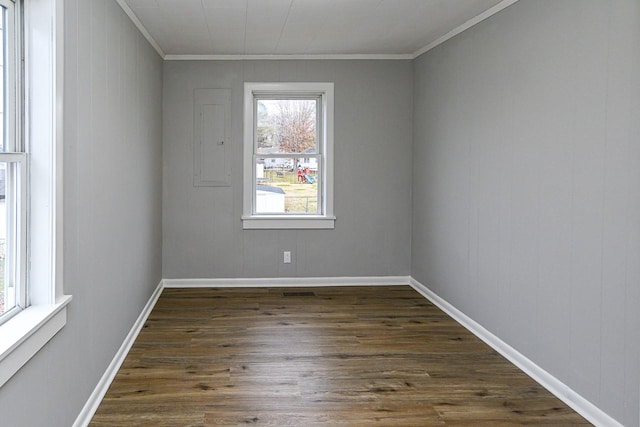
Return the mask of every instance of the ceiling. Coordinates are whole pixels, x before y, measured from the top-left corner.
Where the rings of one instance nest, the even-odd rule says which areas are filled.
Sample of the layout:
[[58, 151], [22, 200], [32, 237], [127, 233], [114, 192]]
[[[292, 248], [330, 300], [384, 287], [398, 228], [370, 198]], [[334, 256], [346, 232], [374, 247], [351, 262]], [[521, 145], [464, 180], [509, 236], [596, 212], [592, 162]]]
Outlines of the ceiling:
[[517, 0], [177, 0], [116, 0], [160, 54], [167, 59], [209, 58], [267, 56], [320, 56], [401, 57], [412, 58], [515, 2]]

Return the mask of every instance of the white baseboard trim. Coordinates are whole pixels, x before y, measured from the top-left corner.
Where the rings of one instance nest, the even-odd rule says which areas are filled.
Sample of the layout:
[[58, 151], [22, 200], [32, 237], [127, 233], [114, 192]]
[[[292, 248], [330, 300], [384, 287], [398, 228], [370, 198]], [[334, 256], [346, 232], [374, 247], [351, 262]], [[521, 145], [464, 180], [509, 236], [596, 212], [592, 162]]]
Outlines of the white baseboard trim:
[[85, 427], [89, 425], [102, 400], [140, 332], [163, 290], [163, 281], [161, 280], [143, 309], [118, 351], [109, 365], [75, 421], [72, 427]]
[[537, 365], [525, 356], [493, 334], [425, 286], [410, 276], [376, 276], [372, 277], [325, 277], [303, 278], [240, 278], [202, 279], [163, 279], [158, 285], [113, 359], [75, 421], [73, 427], [87, 427], [102, 400], [164, 288], [217, 287], [239, 288], [256, 287], [366, 286], [384, 286], [409, 285], [478, 337], [594, 425], [598, 426], [617, 427], [622, 425], [555, 377]]
[[267, 278], [229, 278], [207, 279], [164, 279], [164, 288], [203, 288], [214, 287], [218, 288], [227, 287], [229, 288], [234, 287], [238, 288], [247, 287], [302, 287], [325, 286], [380, 286], [409, 285], [410, 281], [410, 276], [376, 276], [372, 277], [305, 277]]
[[411, 277], [410, 284], [413, 288], [483, 341], [553, 394], [590, 422], [597, 426], [610, 427], [623, 426], [621, 424], [565, 384], [479, 324], [425, 286]]
[[308, 278], [249, 278], [239, 279], [235, 278], [213, 279], [163, 279], [159, 283], [111, 362], [73, 424], [73, 427], [84, 427], [88, 426], [106, 393], [162, 292], [163, 288], [184, 288], [197, 287], [201, 288], [214, 287], [290, 287], [333, 286], [382, 286], [409, 285], [410, 276], [377, 276], [373, 277], [330, 277]]

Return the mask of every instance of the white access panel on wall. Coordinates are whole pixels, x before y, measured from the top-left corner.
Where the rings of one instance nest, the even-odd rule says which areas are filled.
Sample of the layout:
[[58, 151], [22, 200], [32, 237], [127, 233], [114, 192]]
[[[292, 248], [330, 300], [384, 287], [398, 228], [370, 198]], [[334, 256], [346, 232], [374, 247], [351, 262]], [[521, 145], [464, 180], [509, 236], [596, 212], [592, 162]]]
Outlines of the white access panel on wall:
[[230, 134], [231, 124], [230, 109], [231, 89], [195, 89], [194, 94], [194, 186], [229, 186], [231, 173], [230, 156]]

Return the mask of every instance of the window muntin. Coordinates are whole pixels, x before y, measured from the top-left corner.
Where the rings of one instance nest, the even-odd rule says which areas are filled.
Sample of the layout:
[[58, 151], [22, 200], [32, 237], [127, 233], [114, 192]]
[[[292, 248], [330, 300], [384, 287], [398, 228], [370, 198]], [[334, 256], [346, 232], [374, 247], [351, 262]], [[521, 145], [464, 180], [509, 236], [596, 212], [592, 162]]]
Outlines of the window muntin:
[[333, 114], [333, 83], [245, 83], [245, 155], [243, 228], [333, 228], [332, 174]]

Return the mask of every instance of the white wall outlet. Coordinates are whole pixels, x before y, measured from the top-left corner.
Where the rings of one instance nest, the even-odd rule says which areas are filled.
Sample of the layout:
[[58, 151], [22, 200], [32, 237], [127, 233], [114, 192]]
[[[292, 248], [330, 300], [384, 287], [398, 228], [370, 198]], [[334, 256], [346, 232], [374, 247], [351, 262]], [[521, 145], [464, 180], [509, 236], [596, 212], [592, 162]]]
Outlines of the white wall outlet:
[[284, 251], [283, 254], [283, 263], [287, 264], [291, 263], [291, 252], [289, 251]]

